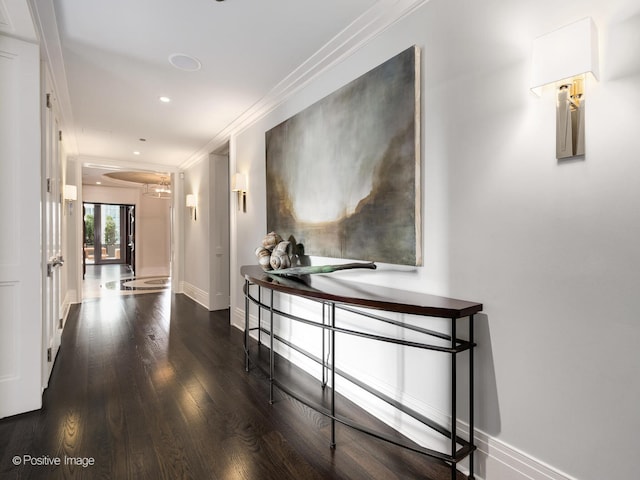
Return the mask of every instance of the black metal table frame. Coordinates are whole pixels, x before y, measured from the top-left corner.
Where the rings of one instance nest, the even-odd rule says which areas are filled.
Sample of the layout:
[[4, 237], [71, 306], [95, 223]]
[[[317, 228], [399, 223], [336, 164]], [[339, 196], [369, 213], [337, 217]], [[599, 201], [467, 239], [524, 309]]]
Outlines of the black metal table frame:
[[[474, 452], [477, 448], [474, 443], [474, 347], [474, 314], [468, 315], [468, 341], [457, 338], [457, 321], [460, 317], [450, 318], [450, 334], [439, 332], [378, 315], [340, 302], [328, 301], [289, 292], [277, 292], [282, 294], [302, 297], [322, 305], [322, 322], [307, 319], [274, 308], [274, 289], [253, 283], [245, 278], [244, 292], [245, 298], [245, 328], [244, 333], [245, 371], [249, 371], [251, 362], [249, 346], [250, 332], [257, 330], [258, 345], [262, 345], [262, 333], [269, 334], [269, 372], [265, 372], [269, 377], [270, 388], [269, 401], [273, 405], [274, 386], [311, 408], [331, 419], [331, 449], [336, 447], [335, 421], [339, 422], [363, 433], [424, 455], [442, 460], [451, 466], [451, 480], [456, 480], [458, 463], [469, 457], [469, 479], [474, 480]], [[441, 352], [451, 354], [451, 430], [369, 386], [346, 372], [335, 367], [335, 333], [341, 333], [404, 346]], [[445, 453], [424, 447], [407, 444], [358, 424], [347, 418], [335, 414], [335, 381], [336, 375], [340, 376], [440, 434], [450, 439], [450, 453]], [[306, 400], [276, 379], [274, 369], [274, 341], [278, 341], [322, 366], [322, 389], [331, 384], [329, 410]], [[449, 342], [449, 346], [437, 345], [394, 338], [336, 326], [336, 310], [341, 310], [414, 331]], [[274, 330], [274, 316], [286, 318], [322, 329], [322, 357], [318, 357], [276, 334]], [[468, 440], [461, 437], [457, 430], [457, 354], [468, 351], [469, 381], [469, 425]], [[250, 327], [250, 302], [258, 306], [258, 326]], [[269, 304], [264, 303], [262, 297], [262, 287], [271, 291]], [[262, 310], [269, 311], [268, 329], [263, 326]], [[251, 286], [257, 286], [257, 297], [251, 295]]]

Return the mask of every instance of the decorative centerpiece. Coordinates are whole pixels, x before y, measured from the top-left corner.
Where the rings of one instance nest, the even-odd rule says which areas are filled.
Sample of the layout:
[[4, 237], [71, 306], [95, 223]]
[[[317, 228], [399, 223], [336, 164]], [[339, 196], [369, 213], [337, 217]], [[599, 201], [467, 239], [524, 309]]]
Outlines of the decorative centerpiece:
[[301, 246], [295, 244], [295, 240], [291, 238], [287, 241], [283, 240], [282, 237], [275, 232], [270, 232], [262, 239], [262, 245], [256, 248], [255, 254], [262, 269], [269, 274], [282, 275], [303, 275], [323, 273], [331, 273], [340, 270], [364, 268], [365, 269], [377, 269], [375, 263], [371, 262], [360, 263], [362, 262], [331, 265], [314, 266], [310, 265], [299, 265], [298, 262], [300, 257], [297, 252]]
[[[282, 246], [279, 251], [285, 250], [290, 242], [283, 242], [282, 238], [276, 232], [270, 232], [262, 239], [262, 245], [255, 250], [255, 254], [258, 259], [260, 265], [264, 271], [272, 270], [271, 259], [272, 255], [279, 244], [283, 243], [286, 244]], [[275, 268], [280, 268], [279, 266]]]

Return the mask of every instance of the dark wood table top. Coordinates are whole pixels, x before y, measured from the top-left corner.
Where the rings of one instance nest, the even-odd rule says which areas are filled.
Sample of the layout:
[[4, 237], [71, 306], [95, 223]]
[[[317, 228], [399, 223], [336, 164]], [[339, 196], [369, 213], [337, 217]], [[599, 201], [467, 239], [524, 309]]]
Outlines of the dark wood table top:
[[249, 282], [272, 290], [299, 296], [325, 301], [359, 306], [395, 312], [446, 318], [462, 318], [482, 311], [483, 307], [481, 303], [461, 300], [398, 289], [349, 281], [338, 272], [329, 274], [319, 274], [295, 276], [286, 276], [270, 274], [257, 265], [241, 266], [241, 275]]

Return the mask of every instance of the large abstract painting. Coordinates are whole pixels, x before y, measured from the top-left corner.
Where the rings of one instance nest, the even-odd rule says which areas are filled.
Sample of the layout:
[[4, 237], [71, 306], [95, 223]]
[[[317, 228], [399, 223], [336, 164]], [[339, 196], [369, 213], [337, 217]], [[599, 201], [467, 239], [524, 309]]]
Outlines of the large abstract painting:
[[414, 46], [404, 51], [270, 130], [266, 134], [267, 228], [287, 238], [292, 235], [304, 248], [305, 254], [311, 255], [409, 265], [422, 264], [419, 125], [419, 50]]

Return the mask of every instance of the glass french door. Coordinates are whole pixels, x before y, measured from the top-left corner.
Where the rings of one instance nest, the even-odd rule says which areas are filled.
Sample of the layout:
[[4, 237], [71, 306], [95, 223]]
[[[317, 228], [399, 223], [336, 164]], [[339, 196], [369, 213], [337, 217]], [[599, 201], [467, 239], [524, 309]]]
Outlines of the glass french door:
[[126, 205], [91, 203], [84, 203], [84, 246], [84, 261], [85, 265], [96, 264], [131, 264], [132, 247], [130, 227], [132, 214], [134, 207], [130, 205]]

